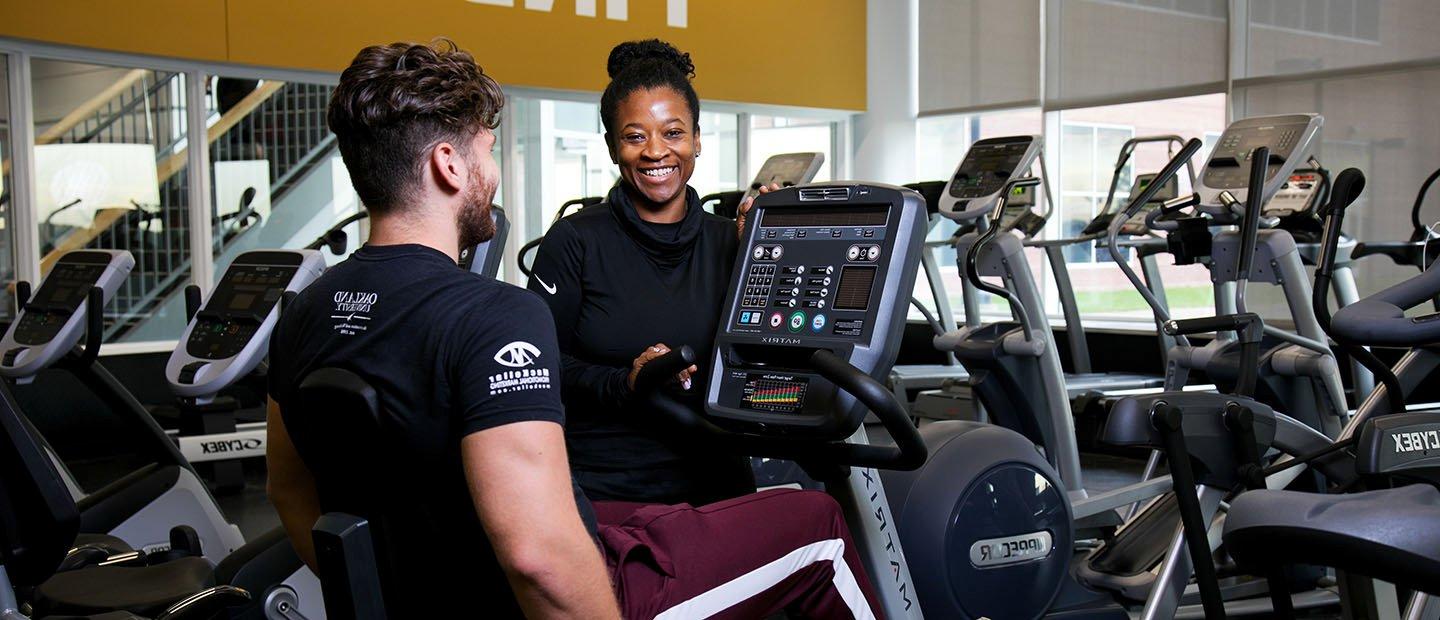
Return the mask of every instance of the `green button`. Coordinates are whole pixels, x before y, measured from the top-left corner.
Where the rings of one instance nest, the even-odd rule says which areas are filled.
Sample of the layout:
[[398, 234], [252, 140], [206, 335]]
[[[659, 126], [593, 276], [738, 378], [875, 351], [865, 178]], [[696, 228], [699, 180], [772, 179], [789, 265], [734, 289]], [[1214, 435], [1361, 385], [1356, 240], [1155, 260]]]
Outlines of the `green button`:
[[803, 311], [796, 311], [789, 317], [789, 329], [793, 332], [800, 332], [804, 325], [806, 317]]

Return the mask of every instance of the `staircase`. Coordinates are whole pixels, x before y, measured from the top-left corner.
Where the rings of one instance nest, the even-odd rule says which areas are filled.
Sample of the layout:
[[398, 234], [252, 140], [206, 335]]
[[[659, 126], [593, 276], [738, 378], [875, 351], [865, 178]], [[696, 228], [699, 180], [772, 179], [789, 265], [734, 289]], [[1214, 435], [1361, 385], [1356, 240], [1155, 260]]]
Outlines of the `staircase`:
[[[188, 197], [192, 171], [188, 167], [184, 74], [136, 69], [36, 137], [37, 144], [90, 143], [142, 143], [155, 145], [160, 204], [140, 209], [102, 209], [95, 214], [93, 225], [50, 236], [42, 226], [42, 271], [47, 271], [64, 252], [81, 248], [129, 250], [136, 258], [136, 266], [107, 309], [105, 339], [113, 342], [152, 317], [159, 307], [178, 295], [191, 278]], [[334, 138], [326, 126], [326, 108], [332, 87], [315, 84], [231, 81], [220, 97], [211, 92], [202, 103], [207, 109], [207, 144], [211, 162], [264, 159], [268, 160], [272, 209], [285, 204], [282, 198], [335, 149]], [[244, 213], [222, 219], [211, 216], [215, 247], [192, 249], [220, 256], [263, 224], [257, 214], [247, 218]]]

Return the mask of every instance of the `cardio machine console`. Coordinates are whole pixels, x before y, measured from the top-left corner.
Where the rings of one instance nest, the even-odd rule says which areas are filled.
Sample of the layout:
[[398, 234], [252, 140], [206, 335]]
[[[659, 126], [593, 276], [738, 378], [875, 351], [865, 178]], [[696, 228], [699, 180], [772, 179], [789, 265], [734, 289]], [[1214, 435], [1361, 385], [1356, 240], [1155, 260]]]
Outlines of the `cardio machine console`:
[[773, 183], [783, 187], [806, 184], [813, 180], [824, 162], [824, 154], [820, 152], [797, 152], [779, 154], [769, 157], [762, 165], [742, 199], [759, 196], [759, 188]]
[[1269, 148], [1270, 154], [1265, 185], [1262, 189], [1262, 198], [1272, 196], [1289, 178], [1291, 174], [1309, 152], [1323, 123], [1323, 117], [1317, 114], [1289, 114], [1245, 119], [1232, 123], [1219, 138], [1200, 176], [1197, 190], [1204, 205], [1220, 204], [1219, 195], [1221, 191], [1229, 191], [1242, 203], [1247, 200], [1250, 169], [1250, 159], [1255, 149], [1264, 146]]
[[178, 396], [197, 398], [212, 396], [254, 369], [267, 353], [269, 336], [278, 318], [277, 306], [285, 291], [300, 291], [323, 273], [325, 262], [319, 250], [265, 250], [247, 252], [236, 258], [226, 270], [204, 305], [190, 321], [166, 367], [166, 380]]
[[28, 379], [55, 362], [77, 345], [85, 330], [86, 302], [90, 290], [96, 286], [103, 290], [103, 298], [106, 302], [127, 278], [135, 263], [133, 256], [126, 250], [76, 250], [62, 256], [43, 280], [39, 288], [20, 311], [0, 343], [0, 376], [19, 379]]
[[1311, 212], [1317, 207], [1316, 200], [1324, 181], [1320, 172], [1312, 169], [1293, 171], [1265, 205], [1262, 215], [1268, 217], [1282, 217]]
[[863, 407], [809, 367], [809, 356], [818, 349], [827, 349], [871, 376], [886, 373], [897, 352], [909, 295], [915, 279], [927, 216], [924, 200], [912, 190], [886, 186], [853, 184], [827, 184], [785, 189], [760, 196], [754, 204], [741, 256], [737, 260], [737, 280], [727, 301], [728, 314], [719, 331], [706, 408], [714, 416], [776, 428], [792, 428], [819, 435], [848, 435], [863, 417]]
[[[1159, 208], [1166, 202], [1178, 198], [1178, 181], [1176, 177], [1172, 177], [1165, 185], [1161, 187], [1152, 199], [1140, 208], [1136, 215], [1128, 220], [1120, 229], [1119, 234], [1130, 236], [1140, 236], [1150, 232], [1145, 220], [1151, 212]], [[1154, 173], [1137, 175], [1125, 205], [1122, 205], [1122, 209], [1130, 203], [1139, 198], [1158, 175]]]
[[1000, 198], [1000, 194], [1007, 182], [1025, 173], [1040, 154], [1042, 141], [1038, 136], [1011, 136], [983, 139], [973, 144], [949, 181], [940, 201], [940, 212], [953, 219], [963, 217], [960, 213], [975, 214], [983, 210], [986, 215], [989, 208]]
[[[1122, 212], [1145, 191], [1159, 174], [1153, 173], [1136, 175], [1127, 199], [1114, 205], [1109, 209], [1099, 214], [1086, 225], [1080, 234], [1088, 236], [1105, 232], [1115, 217]], [[1178, 181], [1173, 176], [1147, 204], [1143, 205], [1135, 216], [1125, 222], [1118, 233], [1122, 236], [1140, 236], [1148, 234], [1149, 229], [1146, 223], [1147, 216], [1166, 202], [1178, 197]]]

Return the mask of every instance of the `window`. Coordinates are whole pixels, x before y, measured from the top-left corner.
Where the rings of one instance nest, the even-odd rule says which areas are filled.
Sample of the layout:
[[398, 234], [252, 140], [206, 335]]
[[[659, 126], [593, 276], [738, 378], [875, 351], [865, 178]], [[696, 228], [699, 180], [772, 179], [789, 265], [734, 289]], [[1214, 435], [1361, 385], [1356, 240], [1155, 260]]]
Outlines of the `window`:
[[702, 152], [697, 158], [694, 172], [689, 184], [702, 196], [717, 192], [740, 189], [751, 181], [739, 179], [738, 140], [737, 114], [705, 112], [702, 107], [699, 124]]
[[137, 262], [127, 282], [120, 287], [106, 311], [105, 340], [176, 339], [184, 325], [183, 304], [168, 303], [190, 281], [189, 184], [185, 74], [34, 58], [32, 64], [35, 153], [36, 216], [39, 232], [42, 276], [67, 251], [82, 248], [118, 249], [131, 252]]
[[[1073, 121], [1062, 121], [1060, 153], [1060, 215], [1062, 219], [1061, 234], [1063, 238], [1077, 237], [1103, 207], [1113, 179], [1116, 184], [1116, 195], [1121, 200], [1130, 189], [1133, 176], [1133, 162], [1127, 162], [1115, 179], [1114, 163], [1123, 144], [1134, 136], [1134, 127], [1126, 125], [1112, 125]], [[1093, 244], [1086, 243], [1068, 246], [1064, 252], [1067, 263], [1094, 263], [1097, 253]]]
[[833, 181], [832, 173], [835, 156], [833, 149], [834, 125], [831, 121], [826, 120], [758, 115], [751, 115], [751, 140], [748, 170], [752, 173], [759, 170], [767, 158], [776, 154], [796, 152], [821, 152], [825, 154], [825, 161], [816, 174], [814, 181]]
[[[212, 78], [207, 88], [207, 125], [228, 127], [210, 146], [213, 200], [212, 225], [216, 279], [220, 277], [233, 258], [246, 251], [263, 248], [303, 248], [320, 239], [329, 229], [363, 211], [326, 120], [328, 100], [333, 87], [321, 84], [240, 79], [221, 76]], [[337, 263], [365, 242], [363, 222], [355, 221], [342, 229], [345, 234], [345, 251], [337, 255], [328, 248], [321, 249], [329, 265]]]
[[[13, 229], [9, 226], [0, 226], [0, 281], [7, 284], [0, 292], [0, 317], [7, 322], [13, 318], [15, 304], [11, 285], [16, 277], [15, 255], [13, 241]], [[8, 59], [4, 54], [0, 54], [0, 159], [8, 163], [11, 159], [11, 148], [9, 98]], [[9, 165], [5, 165], [0, 171], [0, 224], [12, 221], [13, 205], [11, 198], [12, 182]]]
[[[1421, 184], [1440, 164], [1440, 139], [1432, 110], [1435, 99], [1440, 96], [1440, 69], [1381, 73], [1247, 87], [1236, 91], [1234, 99], [1247, 116], [1276, 114], [1299, 109], [1321, 113], [1326, 120], [1313, 155], [1334, 175], [1351, 166], [1363, 171], [1368, 182], [1357, 201], [1347, 212], [1345, 234], [1364, 242], [1408, 240], [1413, 231], [1409, 214]], [[1415, 274], [1414, 268], [1398, 266], [1383, 258], [1364, 258], [1353, 263], [1360, 296], [1372, 294]], [[1266, 318], [1289, 315], [1279, 295], [1252, 295], [1249, 304]], [[1419, 216], [1426, 226], [1440, 221], [1440, 187], [1431, 187]]]
[[[979, 139], [1011, 135], [1037, 135], [1042, 133], [1042, 114], [1035, 108], [977, 114], [925, 117], [918, 120], [916, 127], [917, 170], [920, 176], [919, 181], [947, 181], [972, 144]], [[952, 312], [958, 317], [963, 316], [963, 293], [956, 252], [949, 244], [928, 249], [934, 254]], [[950, 239], [958, 227], [953, 221], [941, 218], [930, 230], [926, 241], [943, 242]], [[929, 286], [922, 274], [917, 280], [914, 296], [932, 311], [935, 305]], [[1009, 312], [1003, 300], [982, 294], [981, 311], [986, 314]], [[1041, 265], [1038, 251], [1028, 251], [1032, 265]], [[919, 312], [911, 308], [911, 318], [920, 318]]]
[[[1213, 143], [1225, 126], [1225, 95], [1218, 94], [1059, 111], [1060, 140], [1056, 170], [1052, 169], [1061, 196], [1059, 222], [1052, 221], [1046, 233], [1063, 238], [1073, 238], [1102, 209], [1122, 144], [1130, 138], [1173, 134], [1185, 139], [1195, 137]], [[1089, 242], [1067, 246], [1065, 254], [1079, 309], [1086, 318], [1150, 320], [1153, 313], [1106, 251]], [[1202, 265], [1174, 266], [1167, 255], [1157, 257], [1172, 314], [1180, 317], [1213, 314], [1213, 299], [1207, 270]], [[1115, 201], [1125, 200], [1136, 174], [1157, 173], [1172, 156], [1174, 147], [1155, 143], [1138, 145], [1116, 184]], [[1202, 150], [1193, 160], [1197, 174], [1205, 161], [1207, 150]], [[1059, 314], [1058, 298], [1050, 301], [1051, 314]], [[1132, 253], [1126, 258], [1139, 274], [1138, 261]], [[1189, 179], [1181, 178], [1180, 190], [1188, 191]], [[1047, 267], [1044, 279], [1053, 278]]]

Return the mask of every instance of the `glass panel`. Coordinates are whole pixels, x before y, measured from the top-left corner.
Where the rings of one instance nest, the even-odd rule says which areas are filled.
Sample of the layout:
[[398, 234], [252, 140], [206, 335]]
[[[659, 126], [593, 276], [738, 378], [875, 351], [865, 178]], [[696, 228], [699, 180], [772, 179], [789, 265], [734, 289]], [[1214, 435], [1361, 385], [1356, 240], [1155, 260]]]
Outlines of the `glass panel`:
[[14, 317], [14, 301], [11, 284], [15, 278], [15, 260], [13, 242], [13, 229], [5, 225], [9, 220], [12, 202], [11, 197], [12, 180], [10, 174], [11, 147], [9, 103], [8, 60], [4, 54], [0, 54], [0, 157], [5, 163], [0, 171], [0, 281], [7, 285], [0, 288], [0, 321], [8, 322]]
[[1247, 77], [1269, 76], [1440, 57], [1440, 39], [1433, 34], [1440, 28], [1440, 4], [1429, 0], [1344, 0], [1318, 1], [1250, 0], [1247, 66]]
[[741, 181], [738, 177], [738, 146], [737, 115], [701, 111], [699, 124], [702, 152], [696, 161], [696, 166], [689, 184], [702, 196], [721, 191], [740, 189], [748, 180]]
[[[1226, 99], [1223, 93], [1130, 104], [1060, 111], [1062, 131], [1060, 166], [1063, 225], [1059, 233], [1072, 238], [1103, 207], [1121, 145], [1130, 138], [1174, 134], [1186, 139], [1194, 137], [1213, 141], [1224, 128]], [[1067, 246], [1065, 253], [1080, 312], [1087, 318], [1151, 320], [1152, 312], [1105, 250], [1096, 248], [1092, 242]], [[1207, 271], [1202, 265], [1174, 266], [1168, 256], [1160, 256], [1161, 273], [1173, 314], [1180, 317], [1213, 314], [1213, 300]], [[1139, 145], [1119, 178], [1115, 200], [1125, 199], [1135, 174], [1159, 172], [1172, 154], [1168, 148], [1156, 143]], [[1194, 158], [1197, 173], [1206, 155], [1203, 150]], [[1140, 273], [1139, 261], [1130, 253], [1130, 266]], [[1181, 179], [1181, 191], [1189, 191], [1188, 179]], [[1059, 313], [1058, 305], [1051, 312]]]
[[776, 154], [796, 152], [821, 152], [825, 154], [825, 160], [815, 176], [814, 181], [832, 181], [831, 171], [835, 153], [832, 151], [833, 123], [827, 120], [759, 115], [752, 115], [751, 120], [751, 139], [749, 169], [752, 173], [760, 168], [768, 157]]
[[177, 338], [184, 323], [183, 310], [164, 303], [190, 281], [186, 106], [185, 75], [171, 72], [37, 59], [32, 61], [37, 215], [44, 274], [65, 251], [80, 248], [126, 249], [135, 256], [136, 266], [106, 309], [105, 341]]
[[[213, 201], [212, 223], [214, 239], [215, 278], [220, 276], [236, 256], [249, 250], [271, 248], [302, 249], [324, 236], [329, 229], [363, 211], [326, 120], [328, 102], [333, 87], [321, 84], [250, 80], [219, 76], [210, 79], [207, 102], [207, 126], [226, 128], [210, 146]], [[328, 247], [321, 250], [328, 263], [333, 265], [364, 243], [367, 226], [359, 220], [344, 227], [344, 251], [337, 255]]]
[[[1440, 69], [1425, 70], [1272, 85], [1236, 90], [1236, 98], [1245, 105], [1246, 114], [1254, 116], [1303, 110], [1317, 112], [1326, 117], [1319, 144], [1313, 154], [1333, 174], [1352, 166], [1362, 170], [1368, 179], [1365, 188], [1346, 218], [1345, 233], [1358, 240], [1373, 242], [1407, 240], [1414, 232], [1409, 215], [1421, 184], [1440, 164], [1440, 125], [1434, 121], [1434, 103], [1440, 96]], [[1415, 274], [1414, 268], [1398, 266], [1384, 258], [1365, 258], [1353, 264], [1360, 295], [1372, 294]], [[1440, 188], [1431, 187], [1419, 214], [1423, 224], [1440, 231]], [[1278, 295], [1251, 296], [1249, 303], [1269, 316], [1282, 316], [1286, 311]]]
[[[1042, 133], [1043, 116], [1037, 108], [1022, 109], [969, 115], [951, 115], [919, 118], [916, 126], [917, 168], [921, 181], [948, 180], [973, 142], [986, 138], [1013, 135], [1037, 135]], [[963, 298], [956, 253], [951, 245], [932, 248], [943, 281], [949, 302], [958, 322], [963, 321]], [[957, 227], [954, 222], [942, 218], [930, 229], [927, 241], [944, 241], [950, 239]], [[981, 313], [1003, 315], [1009, 312], [1004, 302], [992, 296], [981, 294]], [[929, 309], [934, 309], [934, 298], [923, 275], [917, 279], [914, 296]], [[1033, 265], [1044, 265], [1037, 252], [1027, 251], [1027, 257]], [[921, 319], [920, 313], [912, 308], [910, 318]]]
[[[552, 101], [541, 101], [539, 109], [541, 142], [539, 167], [544, 177], [542, 183], [544, 199], [541, 206], [543, 221], [548, 224], [562, 203], [572, 199], [590, 196], [604, 196], [618, 179], [618, 171], [611, 161], [599, 120], [599, 103], [587, 103]], [[583, 118], [594, 119], [589, 124], [578, 122]]]

